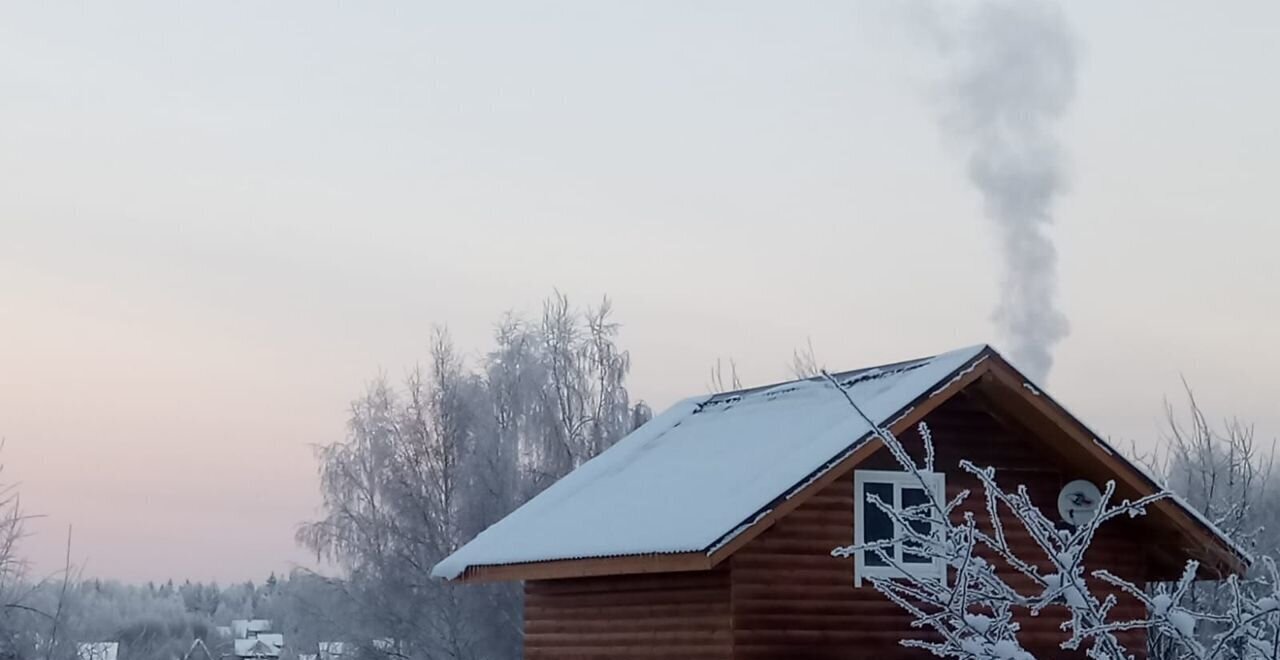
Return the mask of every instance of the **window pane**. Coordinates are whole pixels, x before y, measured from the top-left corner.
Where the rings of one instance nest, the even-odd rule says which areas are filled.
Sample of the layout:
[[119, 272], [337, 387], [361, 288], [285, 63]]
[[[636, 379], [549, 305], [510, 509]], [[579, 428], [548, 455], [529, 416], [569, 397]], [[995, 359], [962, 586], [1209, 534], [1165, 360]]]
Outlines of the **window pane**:
[[[922, 488], [903, 487], [901, 493], [903, 509], [927, 503], [929, 499]], [[903, 564], [929, 564], [933, 562], [930, 558], [907, 552], [903, 552]], [[913, 521], [909, 523], [912, 529], [921, 534], [928, 534], [932, 527], [930, 523], [922, 521]]]
[[[872, 503], [864, 500], [862, 525], [864, 542], [870, 542], [889, 539], [893, 538], [893, 524], [891, 518]], [[888, 483], [864, 483], [864, 498], [869, 495], [874, 495], [890, 506], [894, 506], [893, 485]], [[870, 566], [884, 566], [889, 565], [872, 551], [866, 551], [864, 555], [864, 564]]]

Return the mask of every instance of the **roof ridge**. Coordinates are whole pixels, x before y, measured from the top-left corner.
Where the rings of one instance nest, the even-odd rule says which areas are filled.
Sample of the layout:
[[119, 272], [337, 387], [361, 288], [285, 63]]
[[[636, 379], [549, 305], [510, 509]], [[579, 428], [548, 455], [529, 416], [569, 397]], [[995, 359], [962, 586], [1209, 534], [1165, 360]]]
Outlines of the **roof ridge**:
[[[850, 369], [829, 373], [832, 377], [838, 380], [878, 370], [888, 372], [904, 366], [921, 366], [930, 361], [955, 353], [991, 349], [990, 344], [980, 343], [941, 353], [888, 363]], [[703, 404], [717, 403], [724, 399], [735, 397], [741, 397], [793, 384], [824, 379], [823, 375], [816, 375], [800, 378], [796, 378], [715, 393], [705, 400]]]

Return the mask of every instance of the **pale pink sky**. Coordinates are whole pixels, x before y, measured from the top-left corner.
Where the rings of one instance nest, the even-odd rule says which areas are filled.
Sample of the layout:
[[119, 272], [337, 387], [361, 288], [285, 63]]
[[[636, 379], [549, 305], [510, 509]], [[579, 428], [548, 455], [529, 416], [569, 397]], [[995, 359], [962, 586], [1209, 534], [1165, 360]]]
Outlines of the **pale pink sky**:
[[[784, 378], [791, 351], [810, 338], [828, 366], [849, 367], [998, 339], [989, 320], [997, 275], [992, 236], [960, 166], [939, 137], [927, 92], [928, 65], [883, 3], [555, 4], [404, 3], [340, 7], [307, 3], [155, 3], [9, 5], [0, 10], [0, 402], [6, 479], [19, 482], [27, 509], [43, 514], [23, 548], [41, 572], [58, 566], [67, 525], [75, 525], [74, 557], [92, 574], [133, 580], [257, 578], [306, 558], [291, 540], [296, 523], [315, 514], [319, 495], [309, 445], [342, 438], [346, 404], [380, 369], [396, 377], [424, 354], [431, 324], [448, 323], [461, 346], [478, 355], [498, 314], [510, 308], [532, 312], [555, 286], [583, 304], [605, 293], [614, 297], [633, 361], [632, 390], [660, 407], [705, 388], [710, 363], [732, 356], [747, 383]], [[1273, 70], [1280, 57], [1280, 7], [1263, 2], [1165, 2], [1159, 11], [1098, 1], [1069, 4], [1082, 52], [1079, 95], [1061, 134], [1072, 156], [1072, 188], [1058, 209], [1063, 305], [1074, 325], [1050, 382], [1055, 395], [1105, 434], [1146, 443], [1155, 435], [1163, 398], [1185, 372], [1213, 410], [1253, 419], [1268, 438], [1280, 431], [1279, 286], [1275, 185], [1280, 166], [1280, 97]]]

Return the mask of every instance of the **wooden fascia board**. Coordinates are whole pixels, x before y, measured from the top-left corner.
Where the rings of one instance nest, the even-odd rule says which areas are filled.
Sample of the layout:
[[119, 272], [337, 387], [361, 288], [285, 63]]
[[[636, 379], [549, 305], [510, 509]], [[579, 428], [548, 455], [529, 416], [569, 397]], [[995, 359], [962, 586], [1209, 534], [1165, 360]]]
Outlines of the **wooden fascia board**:
[[469, 583], [528, 580], [542, 580], [615, 575], [696, 571], [709, 570], [712, 566], [706, 553], [699, 551], [690, 552], [556, 560], [500, 565], [482, 565], [468, 567], [465, 572], [453, 581]]
[[[1126, 460], [1104, 447], [1092, 431], [1048, 396], [1026, 386], [1029, 382], [1007, 362], [997, 358], [991, 361], [988, 379], [997, 383], [1008, 393], [1025, 403], [1060, 429], [1083, 450], [1115, 476], [1118, 484], [1122, 484], [1140, 496], [1154, 493], [1159, 487]], [[1226, 546], [1218, 536], [1171, 499], [1163, 499], [1152, 504], [1151, 508], [1163, 514], [1182, 534], [1196, 542], [1198, 546], [1208, 549], [1230, 572], [1243, 573], [1247, 568], [1247, 561]]]

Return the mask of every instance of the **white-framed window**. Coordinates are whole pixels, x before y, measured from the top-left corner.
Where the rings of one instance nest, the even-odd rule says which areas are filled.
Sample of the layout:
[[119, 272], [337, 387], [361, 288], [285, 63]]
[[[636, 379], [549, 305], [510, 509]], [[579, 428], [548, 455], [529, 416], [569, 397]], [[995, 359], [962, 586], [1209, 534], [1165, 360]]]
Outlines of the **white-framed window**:
[[[928, 498], [918, 479], [910, 473], [898, 471], [856, 470], [854, 476], [854, 540], [856, 544], [899, 538], [903, 533], [889, 516], [867, 500], [868, 495], [874, 495], [897, 510], [926, 503]], [[915, 577], [943, 578], [945, 574], [945, 567], [941, 561], [907, 552], [900, 543], [885, 551], [894, 562], [887, 562], [873, 551], [859, 551], [855, 557], [855, 585], [860, 586], [866, 577], [903, 577], [905, 573]], [[945, 501], [945, 476], [941, 473], [922, 473], [938, 501]], [[926, 532], [932, 524], [921, 521], [912, 524], [918, 532]]]

